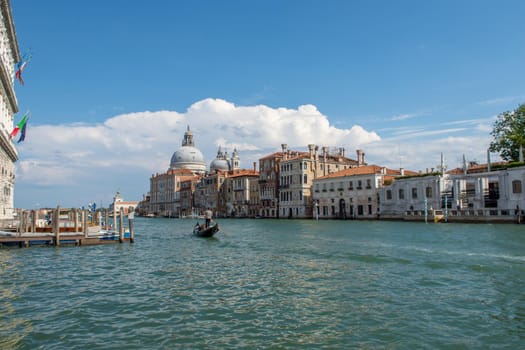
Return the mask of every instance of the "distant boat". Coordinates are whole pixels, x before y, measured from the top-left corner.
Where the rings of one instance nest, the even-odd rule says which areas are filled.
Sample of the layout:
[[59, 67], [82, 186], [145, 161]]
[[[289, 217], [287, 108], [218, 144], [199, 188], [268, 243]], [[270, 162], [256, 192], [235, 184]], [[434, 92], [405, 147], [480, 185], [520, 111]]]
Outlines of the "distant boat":
[[208, 238], [213, 236], [213, 235], [219, 231], [219, 224], [215, 222], [210, 226], [204, 229], [204, 225], [199, 225], [197, 224], [194, 228], [193, 233], [195, 236]]

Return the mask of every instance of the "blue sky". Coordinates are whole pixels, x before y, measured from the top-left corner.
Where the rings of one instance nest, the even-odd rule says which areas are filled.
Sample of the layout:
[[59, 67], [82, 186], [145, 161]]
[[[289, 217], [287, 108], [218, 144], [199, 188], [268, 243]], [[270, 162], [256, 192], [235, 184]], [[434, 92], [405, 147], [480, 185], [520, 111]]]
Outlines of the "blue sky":
[[138, 200], [148, 191], [150, 175], [167, 170], [171, 154], [179, 148], [185, 128], [189, 124], [208, 163], [215, 157], [217, 147], [239, 150], [243, 167], [249, 168], [261, 156], [279, 150], [281, 142], [304, 151], [308, 143], [346, 148], [348, 156], [355, 158], [355, 148], [364, 149], [368, 163], [417, 170], [436, 167], [443, 151], [449, 168], [459, 167], [463, 153], [469, 159], [485, 162], [492, 124], [499, 113], [516, 108], [525, 98], [523, 76], [525, 57], [525, 1], [254, 1], [31, 1], [11, 0], [20, 49], [34, 56], [24, 72], [25, 86], [15, 85], [20, 109], [16, 122], [27, 109], [32, 112], [26, 141], [18, 145], [20, 157], [15, 188], [15, 206], [29, 208], [44, 206], [81, 206], [94, 201], [106, 207], [117, 189], [129, 200]]

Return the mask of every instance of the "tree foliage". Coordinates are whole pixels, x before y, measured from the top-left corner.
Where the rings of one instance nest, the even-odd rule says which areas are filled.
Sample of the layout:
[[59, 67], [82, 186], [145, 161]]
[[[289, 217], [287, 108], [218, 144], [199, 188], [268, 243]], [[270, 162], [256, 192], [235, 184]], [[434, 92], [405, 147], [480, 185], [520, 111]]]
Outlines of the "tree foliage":
[[521, 104], [515, 111], [507, 111], [499, 115], [493, 127], [491, 134], [493, 136], [493, 140], [490, 145], [490, 152], [499, 152], [501, 158], [507, 161], [519, 161], [519, 156], [520, 146], [523, 146], [525, 153], [525, 104]]

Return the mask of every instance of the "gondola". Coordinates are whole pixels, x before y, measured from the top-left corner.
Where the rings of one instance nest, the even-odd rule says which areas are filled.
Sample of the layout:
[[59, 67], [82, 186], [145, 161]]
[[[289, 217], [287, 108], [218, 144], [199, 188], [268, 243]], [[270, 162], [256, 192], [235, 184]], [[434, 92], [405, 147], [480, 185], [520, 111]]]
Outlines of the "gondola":
[[203, 237], [207, 238], [212, 236], [219, 231], [219, 224], [215, 222], [208, 227], [204, 229], [204, 225], [198, 225], [200, 224], [195, 225], [193, 232], [194, 235], [198, 237]]

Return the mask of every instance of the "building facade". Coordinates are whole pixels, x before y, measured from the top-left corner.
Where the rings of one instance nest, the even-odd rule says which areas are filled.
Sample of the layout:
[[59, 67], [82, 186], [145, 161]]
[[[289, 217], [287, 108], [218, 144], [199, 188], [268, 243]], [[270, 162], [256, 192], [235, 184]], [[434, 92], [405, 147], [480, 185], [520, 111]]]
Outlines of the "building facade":
[[409, 174], [409, 176], [400, 178], [395, 181], [388, 187], [384, 187], [380, 193], [380, 213], [382, 218], [389, 218], [404, 217], [408, 220], [417, 218], [421, 219], [426, 215], [441, 218], [444, 201], [450, 205], [453, 199], [452, 183], [449, 175], [438, 173], [429, 173], [427, 174]]
[[335, 152], [331, 152], [327, 147], [322, 147], [322, 153], [319, 153], [319, 148], [312, 144], [308, 145], [308, 152], [303, 152], [291, 151], [287, 149], [287, 144], [282, 144], [282, 158], [279, 163], [279, 191], [278, 195], [279, 211], [279, 217], [284, 218], [311, 218], [313, 214], [314, 203], [312, 197], [312, 185], [314, 180], [320, 177], [346, 169], [366, 165], [364, 161], [364, 154], [361, 150], [357, 150], [358, 160], [354, 160], [346, 157], [344, 148], [339, 148]]
[[259, 176], [258, 185], [259, 199], [260, 201], [257, 215], [264, 218], [279, 218], [279, 183], [280, 179], [279, 176], [280, 162], [282, 159], [282, 152], [277, 152], [259, 159]]
[[491, 169], [486, 165], [477, 165], [470, 168], [456, 169], [446, 173], [424, 174], [397, 179], [391, 186], [385, 187], [380, 192], [381, 203], [380, 210], [382, 218], [410, 220], [428, 220], [454, 222], [514, 222], [522, 219], [524, 214], [525, 198], [523, 190], [523, 185], [525, 181], [525, 166], [522, 162], [521, 166], [512, 166], [508, 164], [500, 164], [495, 168]]
[[133, 212], [135, 212], [136, 207], [137, 207], [139, 202], [137, 201], [124, 201], [120, 193], [121, 192], [117, 192], [114, 198], [112, 203], [109, 205], [109, 211], [111, 212], [115, 212], [119, 213], [122, 211], [124, 215], [128, 215], [128, 213]]
[[313, 185], [313, 190], [314, 210], [313, 217], [324, 219], [374, 219], [379, 217], [380, 209], [380, 198], [379, 193], [381, 188], [392, 182], [394, 178], [400, 176], [403, 171], [390, 169], [376, 165], [364, 165], [359, 167], [345, 169], [319, 178], [314, 180]]
[[14, 88], [15, 64], [21, 60], [15, 28], [11, 10], [10, 1], [6, 0], [0, 0], [0, 14], [1, 18], [0, 23], [0, 220], [12, 220], [15, 214], [14, 203], [15, 167], [15, 163], [18, 159], [18, 153], [9, 135], [14, 125], [14, 116], [18, 111], [18, 104]]
[[[202, 153], [195, 146], [193, 133], [188, 125], [182, 143], [181, 148], [174, 152], [171, 158], [169, 169], [164, 173], [158, 173], [151, 176], [150, 181], [150, 186], [148, 208], [146, 211], [147, 216], [179, 217], [182, 213], [181, 200], [181, 183], [201, 176], [206, 173], [206, 164]], [[141, 211], [143, 206], [141, 203]], [[189, 208], [184, 208], [185, 211]]]
[[227, 178], [225, 188], [226, 198], [227, 216], [232, 217], [254, 217], [258, 215], [258, 201], [259, 197], [258, 192], [259, 187], [258, 186], [259, 172], [257, 172], [254, 165], [254, 170], [247, 170], [245, 169], [232, 171]]

